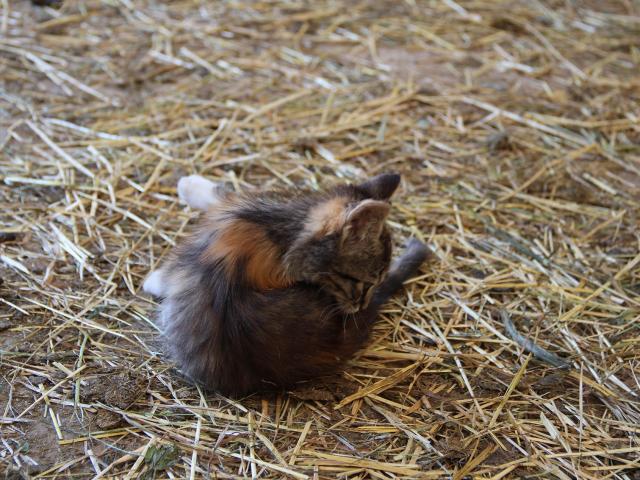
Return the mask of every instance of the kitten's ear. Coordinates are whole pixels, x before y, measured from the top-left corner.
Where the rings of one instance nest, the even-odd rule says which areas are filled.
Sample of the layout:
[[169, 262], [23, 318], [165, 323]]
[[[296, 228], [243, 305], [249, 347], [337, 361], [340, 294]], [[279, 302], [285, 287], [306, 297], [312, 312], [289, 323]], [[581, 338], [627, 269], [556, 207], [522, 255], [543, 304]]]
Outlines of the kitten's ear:
[[367, 239], [379, 237], [384, 226], [384, 223], [389, 213], [390, 207], [388, 203], [383, 201], [368, 200], [359, 203], [359, 204], [349, 212], [343, 229], [342, 236], [343, 241], [347, 240], [357, 242]]
[[357, 188], [367, 195], [370, 198], [377, 200], [388, 200], [393, 194], [397, 188], [400, 182], [400, 175], [393, 173], [387, 173], [376, 176], [369, 180], [357, 186]]

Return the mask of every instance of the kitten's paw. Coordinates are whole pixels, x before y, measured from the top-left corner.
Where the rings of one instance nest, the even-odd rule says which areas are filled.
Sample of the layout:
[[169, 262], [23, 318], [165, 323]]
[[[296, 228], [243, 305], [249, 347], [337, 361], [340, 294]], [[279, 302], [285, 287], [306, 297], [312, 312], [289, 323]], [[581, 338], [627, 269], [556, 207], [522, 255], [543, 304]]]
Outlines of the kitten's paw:
[[405, 249], [402, 256], [407, 255], [421, 257], [425, 259], [430, 253], [430, 251], [426, 244], [419, 240], [415, 238], [410, 238], [405, 244]]
[[406, 242], [405, 247], [400, 256], [395, 261], [391, 269], [393, 271], [402, 272], [403, 275], [408, 276], [414, 275], [429, 256], [431, 252], [427, 245], [420, 241], [414, 238], [413, 238]]
[[166, 285], [164, 277], [162, 270], [155, 270], [147, 277], [143, 284], [143, 291], [149, 294], [157, 297], [161, 297], [165, 295], [166, 291]]
[[218, 192], [220, 187], [217, 183], [210, 181], [199, 175], [191, 175], [181, 178], [178, 182], [177, 189], [179, 198], [192, 208], [202, 210], [206, 210], [218, 200]]

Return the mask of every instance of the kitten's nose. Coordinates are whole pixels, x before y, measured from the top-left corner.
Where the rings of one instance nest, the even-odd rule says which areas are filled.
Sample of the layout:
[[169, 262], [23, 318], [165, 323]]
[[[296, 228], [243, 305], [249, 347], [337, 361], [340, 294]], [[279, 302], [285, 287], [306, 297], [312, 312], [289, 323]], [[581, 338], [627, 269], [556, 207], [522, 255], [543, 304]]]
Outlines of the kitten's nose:
[[358, 313], [361, 309], [361, 307], [358, 302], [352, 302], [347, 308], [345, 305], [344, 309], [346, 313], [353, 314]]

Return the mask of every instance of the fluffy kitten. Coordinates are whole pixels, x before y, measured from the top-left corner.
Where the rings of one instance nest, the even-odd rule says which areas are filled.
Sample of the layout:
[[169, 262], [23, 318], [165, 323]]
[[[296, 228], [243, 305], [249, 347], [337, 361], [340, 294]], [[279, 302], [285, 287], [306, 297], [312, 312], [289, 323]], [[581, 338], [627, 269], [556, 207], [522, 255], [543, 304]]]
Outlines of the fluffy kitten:
[[300, 380], [334, 372], [366, 342], [381, 305], [417, 272], [427, 255], [427, 248], [419, 241], [411, 241], [402, 256], [391, 265], [391, 238], [385, 223], [390, 207], [389, 200], [401, 178], [394, 174], [384, 174], [358, 185], [340, 185], [325, 193], [292, 191], [251, 193], [243, 195], [223, 191], [213, 183], [198, 176], [184, 177], [178, 184], [179, 195], [191, 206], [205, 210], [194, 233], [176, 249], [163, 267], [149, 276], [144, 285], [144, 291], [163, 298], [159, 316], [171, 353], [185, 374], [209, 388], [231, 395], [240, 395], [276, 386], [288, 386]]

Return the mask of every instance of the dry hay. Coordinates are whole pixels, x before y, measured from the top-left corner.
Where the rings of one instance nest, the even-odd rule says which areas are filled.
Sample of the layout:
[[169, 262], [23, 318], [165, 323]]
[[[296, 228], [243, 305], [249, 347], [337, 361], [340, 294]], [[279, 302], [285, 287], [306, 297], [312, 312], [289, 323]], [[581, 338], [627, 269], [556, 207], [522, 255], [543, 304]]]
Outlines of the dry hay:
[[[19, 1], [3, 0], [0, 18], [0, 171], [2, 183], [0, 224], [1, 460], [4, 471], [42, 477], [207, 478], [455, 478], [639, 478], [640, 459], [640, 262], [638, 229], [640, 192], [640, 7], [635, 1], [407, 1], [231, 2], [179, 1], [163, 6], [125, 0], [69, 1], [59, 10]], [[198, 390], [183, 380], [161, 355], [152, 320], [155, 304], [139, 292], [143, 278], [181, 236], [194, 214], [176, 201], [175, 184], [180, 175], [196, 172], [232, 183], [235, 187], [304, 184], [314, 187], [387, 170], [405, 175], [392, 221], [398, 243], [414, 234], [433, 247], [433, 259], [402, 296], [388, 305], [370, 346], [339, 376], [315, 382], [288, 394], [232, 400]], [[527, 340], [570, 363], [566, 369], [546, 363], [522, 347]], [[508, 312], [521, 339], [501, 321], [500, 310]]]

